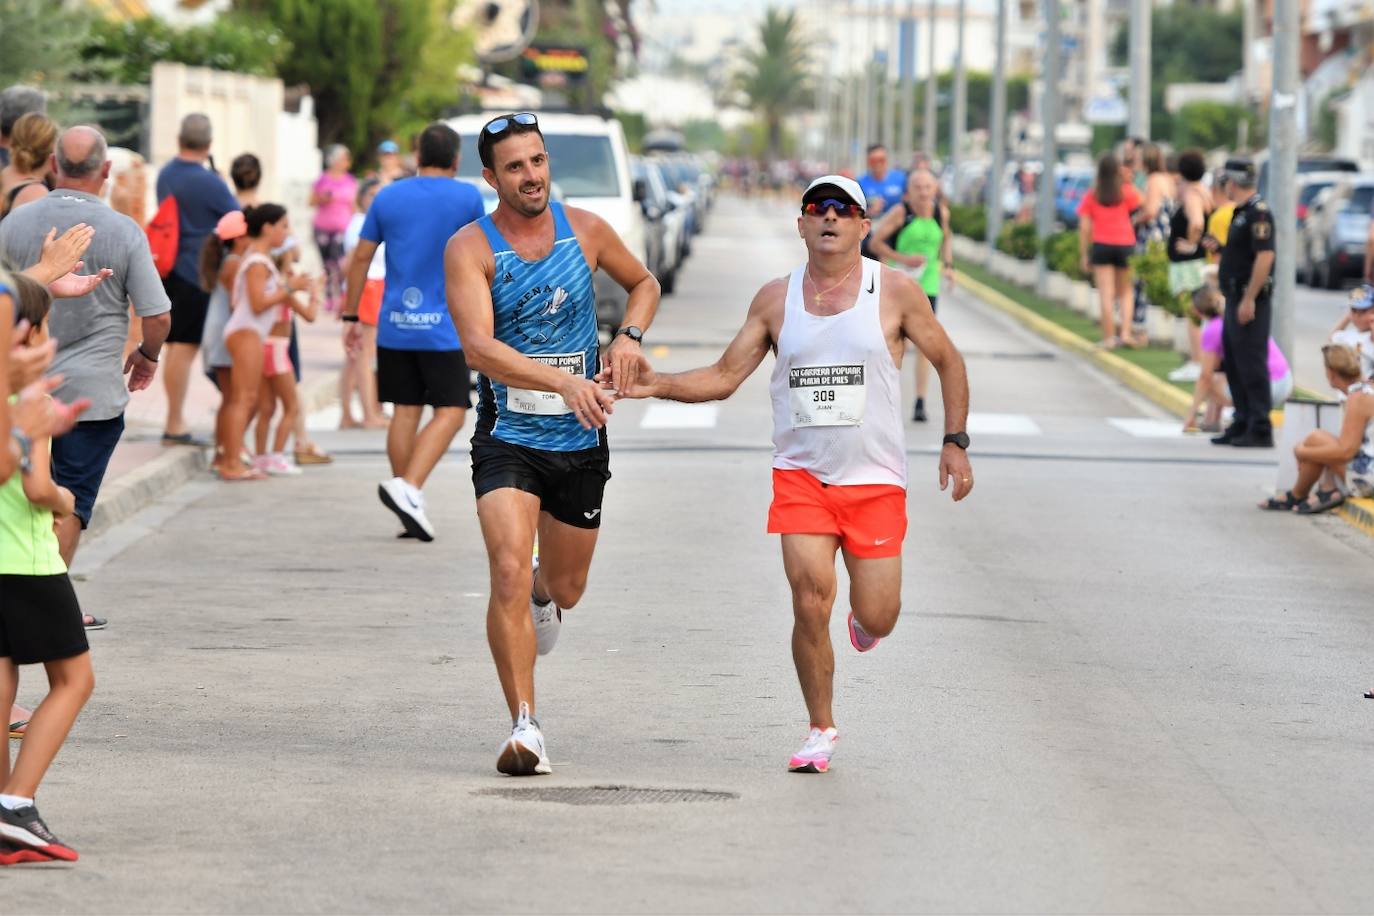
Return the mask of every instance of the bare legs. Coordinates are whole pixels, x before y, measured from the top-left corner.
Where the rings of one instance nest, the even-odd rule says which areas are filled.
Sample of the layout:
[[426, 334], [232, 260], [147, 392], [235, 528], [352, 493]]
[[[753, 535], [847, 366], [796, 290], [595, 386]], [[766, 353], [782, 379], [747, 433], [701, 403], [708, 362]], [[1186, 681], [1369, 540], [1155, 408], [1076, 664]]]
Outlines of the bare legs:
[[486, 494], [477, 501], [478, 516], [489, 557], [490, 587], [487, 626], [490, 649], [512, 718], [516, 718], [520, 703], [528, 703], [532, 715], [535, 710], [534, 669], [536, 653], [536, 641], [529, 603], [532, 589], [532, 553], [537, 528], [540, 541], [540, 571], [538, 589], [565, 610], [575, 606], [583, 594], [598, 532], [594, 529], [579, 529], [558, 522], [539, 510], [539, 497], [520, 490], [505, 487]]
[[263, 359], [263, 340], [254, 330], [244, 329], [234, 332], [226, 341], [233, 365], [231, 384], [225, 405], [221, 409], [225, 416], [223, 428], [227, 449], [221, 465], [223, 475], [227, 477], [241, 476], [248, 472], [241, 460], [241, 447], [248, 423], [258, 403], [258, 394], [262, 379]]
[[[340, 429], [364, 428], [386, 428], [387, 420], [377, 399], [377, 392], [375, 371], [377, 330], [375, 326], [363, 324], [362, 329], [363, 342], [361, 350], [355, 357], [345, 349], [345, 363], [340, 375], [339, 396], [342, 407]], [[362, 421], [355, 417], [353, 410], [353, 396], [355, 391], [362, 406]]]
[[264, 380], [260, 387], [255, 433], [256, 453], [260, 455], [266, 453], [268, 436], [277, 403], [282, 404], [282, 416], [278, 422], [272, 449], [273, 453], [284, 453], [288, 439], [295, 431], [300, 412], [298, 397], [294, 376], [288, 371]]
[[[33, 713], [12, 772], [9, 766], [8, 740], [5, 754], [0, 756], [0, 793], [30, 798], [34, 797], [43, 776], [61, 747], [77, 717], [94, 689], [94, 680], [89, 651], [74, 657], [45, 663], [50, 689], [48, 694]], [[0, 658], [0, 706], [13, 703], [18, 684], [18, 668], [9, 657]]]
[[[1299, 460], [1296, 481], [1291, 491], [1293, 497], [1299, 500], [1306, 500], [1314, 486], [1324, 479], [1328, 480], [1333, 488], [1343, 489], [1346, 467], [1344, 462], [1329, 465], [1311, 461]], [[1305, 438], [1303, 444], [1308, 446], [1327, 445], [1334, 445], [1338, 443], [1338, 438], [1328, 431], [1319, 429], [1312, 432]]]
[[[839, 548], [839, 538], [833, 535], [782, 535], [783, 565], [793, 594], [794, 624], [792, 640], [793, 655], [803, 696], [812, 726], [824, 729], [834, 727], [832, 704], [833, 696], [834, 654], [829, 632], [830, 616], [836, 594], [835, 554]], [[893, 631], [900, 609], [900, 557], [861, 560], [845, 551], [844, 560], [851, 579], [850, 604], [856, 618], [865, 631], [876, 637], [884, 637]]]
[[437, 407], [429, 423], [421, 430], [419, 426], [423, 410], [421, 405], [394, 405], [393, 417], [387, 428], [387, 452], [393, 476], [400, 477], [416, 488], [422, 487], [464, 423], [466, 409], [458, 407]]
[[183, 343], [168, 343], [164, 346], [162, 374], [167, 400], [167, 417], [164, 429], [165, 434], [174, 436], [184, 434], [187, 430], [183, 412], [191, 372], [199, 345]]
[[[1132, 346], [1139, 345], [1133, 337], [1134, 291], [1131, 268], [1120, 268], [1110, 265], [1094, 265], [1092, 269], [1093, 279], [1099, 296], [1101, 344], [1108, 349], [1114, 348], [1117, 341]], [[1121, 319], [1118, 335], [1116, 319], [1118, 311]]]

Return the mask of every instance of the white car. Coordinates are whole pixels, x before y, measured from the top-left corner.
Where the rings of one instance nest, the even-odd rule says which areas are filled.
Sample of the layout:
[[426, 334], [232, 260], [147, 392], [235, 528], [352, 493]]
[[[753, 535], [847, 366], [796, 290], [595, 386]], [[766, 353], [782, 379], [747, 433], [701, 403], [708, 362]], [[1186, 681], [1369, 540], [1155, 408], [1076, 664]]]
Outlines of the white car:
[[[560, 187], [567, 204], [591, 211], [606, 220], [633, 253], [643, 253], [646, 247], [643, 217], [630, 175], [628, 151], [620, 121], [594, 114], [536, 112], [549, 154], [551, 179]], [[463, 138], [459, 177], [480, 179], [482, 166], [477, 151], [477, 133], [489, 120], [503, 112], [461, 115], [446, 121]], [[629, 294], [607, 275], [599, 271], [593, 276], [598, 323], [610, 332], [621, 326]]]

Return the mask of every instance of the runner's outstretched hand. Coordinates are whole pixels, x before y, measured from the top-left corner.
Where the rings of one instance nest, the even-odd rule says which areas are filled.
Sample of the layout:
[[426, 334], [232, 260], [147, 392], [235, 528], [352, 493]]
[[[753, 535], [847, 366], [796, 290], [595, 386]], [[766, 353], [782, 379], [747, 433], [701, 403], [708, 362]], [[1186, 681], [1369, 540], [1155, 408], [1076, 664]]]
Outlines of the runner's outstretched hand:
[[615, 399], [611, 391], [605, 390], [597, 380], [572, 376], [568, 376], [558, 392], [583, 428], [590, 429], [600, 429], [606, 425], [608, 416], [612, 413]]
[[604, 369], [597, 377], [597, 381], [610, 386], [618, 398], [636, 399], [654, 397], [658, 377], [646, 356], [638, 352], [635, 361], [633, 379], [627, 384], [616, 386], [612, 381], [610, 369]]

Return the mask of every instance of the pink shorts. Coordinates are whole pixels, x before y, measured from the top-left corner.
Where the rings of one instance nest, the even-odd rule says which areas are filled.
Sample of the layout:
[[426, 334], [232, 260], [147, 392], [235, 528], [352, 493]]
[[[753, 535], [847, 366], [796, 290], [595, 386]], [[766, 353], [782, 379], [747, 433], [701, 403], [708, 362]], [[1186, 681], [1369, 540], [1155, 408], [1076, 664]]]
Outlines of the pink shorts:
[[293, 367], [289, 354], [290, 338], [269, 337], [264, 340], [264, 351], [263, 374], [264, 378], [272, 378], [280, 375], [293, 373]]

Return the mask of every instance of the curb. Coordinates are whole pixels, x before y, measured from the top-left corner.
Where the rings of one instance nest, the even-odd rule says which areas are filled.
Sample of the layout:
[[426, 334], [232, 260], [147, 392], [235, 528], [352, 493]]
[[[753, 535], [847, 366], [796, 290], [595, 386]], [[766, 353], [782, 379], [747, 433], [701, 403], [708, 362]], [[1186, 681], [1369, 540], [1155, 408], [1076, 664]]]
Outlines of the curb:
[[1346, 500], [1336, 511], [1343, 521], [1368, 536], [1374, 536], [1374, 499], [1352, 498]]
[[1163, 381], [1141, 368], [1097, 347], [1092, 343], [1033, 312], [1001, 293], [977, 281], [960, 271], [955, 271], [957, 283], [991, 306], [1008, 315], [1035, 333], [1063, 349], [1083, 357], [1106, 373], [1169, 412], [1181, 417], [1191, 404], [1191, 397], [1180, 389]]
[[[84, 538], [94, 538], [131, 517], [152, 503], [209, 468], [209, 450], [183, 447], [174, 449], [114, 480], [102, 488]], [[336, 402], [339, 372], [332, 372], [302, 386], [299, 393], [301, 405], [307, 416], [323, 409]]]

